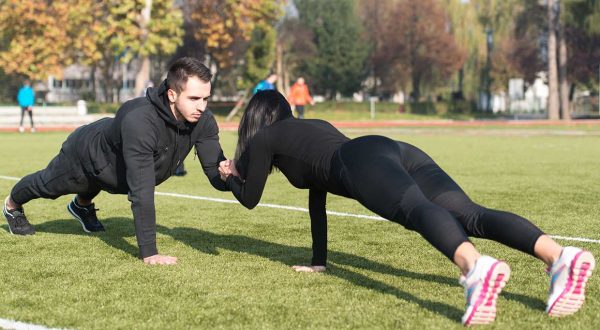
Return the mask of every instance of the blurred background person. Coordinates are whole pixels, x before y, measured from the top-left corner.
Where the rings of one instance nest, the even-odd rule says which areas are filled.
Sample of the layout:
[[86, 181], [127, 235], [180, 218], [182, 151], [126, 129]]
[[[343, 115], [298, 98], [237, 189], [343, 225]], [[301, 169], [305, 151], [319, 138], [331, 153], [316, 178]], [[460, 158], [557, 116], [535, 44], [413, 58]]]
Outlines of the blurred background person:
[[253, 95], [257, 93], [258, 91], [269, 90], [274, 90], [275, 88], [274, 83], [275, 83], [277, 79], [277, 75], [275, 74], [270, 74], [266, 79], [262, 80], [254, 87], [253, 91]]
[[304, 108], [307, 103], [314, 105], [314, 102], [310, 94], [307, 86], [303, 77], [299, 77], [291, 88], [287, 98], [289, 102], [295, 109], [298, 118], [303, 119], [304, 117]]
[[17, 99], [18, 103], [21, 108], [21, 116], [19, 128], [19, 132], [24, 133], [23, 121], [26, 112], [29, 115], [31, 130], [32, 133], [36, 131], [33, 120], [33, 107], [35, 100], [35, 93], [31, 86], [29, 80], [25, 80], [22, 87], [18, 90]]

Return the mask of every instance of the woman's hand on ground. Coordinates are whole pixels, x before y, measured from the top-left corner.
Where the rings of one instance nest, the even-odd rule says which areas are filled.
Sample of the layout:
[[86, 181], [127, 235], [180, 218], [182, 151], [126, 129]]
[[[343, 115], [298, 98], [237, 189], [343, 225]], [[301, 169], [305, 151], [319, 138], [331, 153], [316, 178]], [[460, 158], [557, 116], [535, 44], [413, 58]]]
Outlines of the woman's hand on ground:
[[324, 266], [309, 266], [299, 265], [295, 265], [291, 268], [297, 272], [324, 272], [326, 271], [326, 267]]

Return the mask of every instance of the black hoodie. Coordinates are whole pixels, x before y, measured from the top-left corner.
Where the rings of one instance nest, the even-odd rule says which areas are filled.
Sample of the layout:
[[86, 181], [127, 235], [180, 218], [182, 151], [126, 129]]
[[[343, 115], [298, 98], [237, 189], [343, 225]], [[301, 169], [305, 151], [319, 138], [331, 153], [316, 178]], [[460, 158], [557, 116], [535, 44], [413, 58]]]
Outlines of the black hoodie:
[[137, 240], [142, 258], [157, 254], [156, 239], [156, 221], [154, 199], [154, 187], [168, 179], [194, 146], [205, 174], [216, 189], [223, 191], [229, 190], [220, 178], [218, 170], [219, 162], [225, 159], [218, 138], [218, 127], [212, 113], [208, 110], [204, 112], [197, 123], [190, 123], [176, 120], [170, 109], [167, 94], [166, 80], [159, 87], [148, 89], [146, 96], [131, 100], [123, 104], [116, 114], [115, 118], [107, 118], [82, 127], [72, 134], [76, 141], [77, 154], [84, 170], [101, 189], [113, 193], [128, 194], [133, 214]]

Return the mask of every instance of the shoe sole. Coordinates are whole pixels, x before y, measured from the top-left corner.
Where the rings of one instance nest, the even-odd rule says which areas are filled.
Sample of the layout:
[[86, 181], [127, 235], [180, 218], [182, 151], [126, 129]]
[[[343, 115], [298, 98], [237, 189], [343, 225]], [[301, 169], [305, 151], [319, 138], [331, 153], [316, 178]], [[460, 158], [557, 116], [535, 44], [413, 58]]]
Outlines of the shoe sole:
[[9, 215], [6, 209], [6, 207], [3, 207], [3, 215], [4, 215], [8, 225], [8, 227], [10, 234], [15, 235], [12, 231], [11, 226], [10, 228], [10, 223], [8, 221], [8, 219], [7, 219], [10, 214]]
[[8, 222], [8, 218], [10, 214], [8, 213], [6, 204], [7, 206], [8, 197], [4, 200], [3, 207], [3, 215], [4, 215], [8, 225], [9, 232], [13, 235], [14, 235], [10, 226], [10, 223]]
[[504, 262], [498, 261], [492, 265], [492, 266], [486, 275], [477, 301], [471, 306], [469, 308], [463, 317], [463, 325], [468, 326], [479, 324], [488, 324], [494, 322], [496, 315], [496, 305], [499, 294], [505, 286], [509, 279], [511, 271], [509, 266]]
[[569, 270], [569, 275], [565, 289], [552, 304], [550, 308], [547, 311], [548, 315], [554, 317], [561, 317], [571, 315], [577, 312], [582, 307], [585, 300], [585, 290], [587, 281], [590, 278], [595, 267], [595, 261], [593, 255], [587, 251], [580, 251], [574, 258], [571, 263]]
[[67, 209], [72, 216], [77, 220], [79, 221], [79, 222], [82, 226], [83, 230], [87, 233], [92, 233], [92, 231], [91, 231], [86, 228], [84, 223], [80, 217], [73, 211], [71, 207], [71, 203], [70, 202], [67, 206]]

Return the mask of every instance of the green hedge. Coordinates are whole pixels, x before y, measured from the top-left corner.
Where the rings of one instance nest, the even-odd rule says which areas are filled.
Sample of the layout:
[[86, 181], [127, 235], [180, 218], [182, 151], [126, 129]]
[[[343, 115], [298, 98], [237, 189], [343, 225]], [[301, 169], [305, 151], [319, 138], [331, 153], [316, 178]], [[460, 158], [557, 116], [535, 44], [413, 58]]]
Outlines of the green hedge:
[[[401, 104], [389, 102], [378, 102], [375, 104], [377, 113], [401, 113], [425, 115], [443, 116], [449, 114], [473, 114], [475, 112], [475, 103], [468, 101], [459, 101], [455, 102], [445, 101], [439, 102], [420, 102]], [[370, 111], [370, 102], [342, 102], [328, 101], [319, 103], [314, 106], [314, 111], [320, 112], [355, 111], [361, 112], [366, 111]]]
[[105, 103], [91, 102], [87, 102], [87, 107], [88, 113], [116, 113], [120, 106], [120, 104], [116, 103]]
[[418, 102], [406, 104], [404, 107], [407, 113], [420, 114], [443, 116], [448, 115], [458, 114], [469, 115], [473, 113], [475, 109], [475, 104], [471, 102], [467, 101], [459, 101], [453, 102], [443, 101], [441, 102]]

